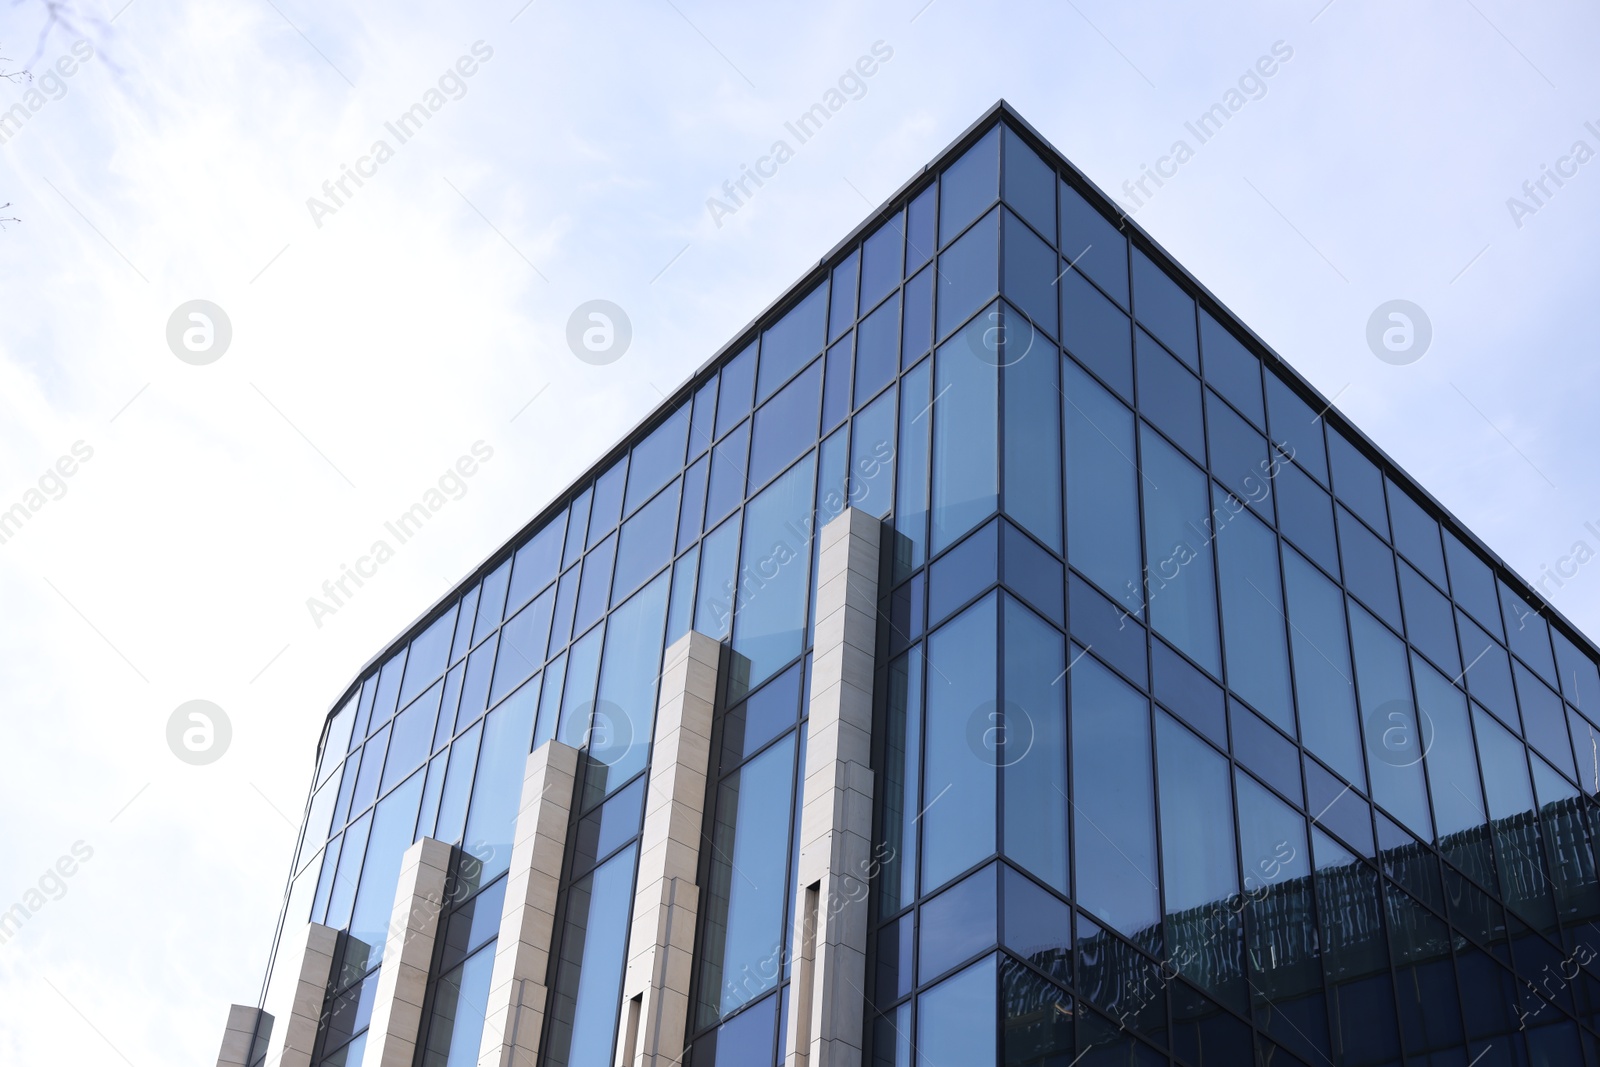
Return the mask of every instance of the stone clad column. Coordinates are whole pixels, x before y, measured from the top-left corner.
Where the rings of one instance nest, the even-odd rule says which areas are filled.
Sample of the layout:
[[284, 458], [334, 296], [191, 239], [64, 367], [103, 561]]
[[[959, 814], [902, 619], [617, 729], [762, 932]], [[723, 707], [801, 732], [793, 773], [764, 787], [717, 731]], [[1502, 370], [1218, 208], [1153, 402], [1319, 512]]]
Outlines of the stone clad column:
[[223, 1039], [217, 1062], [217, 1067], [249, 1067], [251, 1049], [256, 1026], [265, 1014], [260, 1009], [246, 1005], [232, 1004], [230, 1009]]
[[579, 750], [552, 740], [532, 752], [528, 757], [488, 997], [486, 1017], [477, 1061], [480, 1067], [535, 1067], [545, 1022], [548, 993], [546, 985], [554, 933], [555, 911], [573, 805]]
[[403, 855], [397, 889], [375, 991], [364, 1063], [372, 1067], [411, 1067], [419, 1038], [422, 1009], [441, 914], [452, 851], [451, 846], [426, 836], [413, 843]]
[[690, 980], [700, 896], [697, 883], [714, 705], [717, 693], [720, 644], [715, 639], [692, 630], [666, 650], [659, 690], [654, 739], [618, 1033], [621, 1044], [617, 1061], [625, 1067], [670, 1067], [682, 1059], [688, 1021]]
[[279, 947], [275, 966], [290, 968], [288, 975], [293, 984], [288, 1012], [277, 1012], [267, 1050], [267, 1063], [276, 1067], [310, 1067], [338, 940], [338, 931], [318, 923], [308, 923], [296, 933], [286, 930]]
[[795, 910], [786, 1067], [859, 1067], [863, 1062], [868, 883], [870, 874], [874, 778], [870, 769], [881, 522], [852, 507], [822, 529], [817, 581], [818, 589], [798, 867], [799, 895]]

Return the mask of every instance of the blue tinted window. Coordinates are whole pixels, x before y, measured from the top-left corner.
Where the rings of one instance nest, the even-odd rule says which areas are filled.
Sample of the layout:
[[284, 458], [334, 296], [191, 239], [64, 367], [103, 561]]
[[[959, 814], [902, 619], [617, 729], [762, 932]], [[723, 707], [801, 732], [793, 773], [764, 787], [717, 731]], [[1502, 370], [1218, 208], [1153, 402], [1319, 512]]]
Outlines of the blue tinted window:
[[1450, 602], [1409, 565], [1402, 563], [1400, 567], [1400, 586], [1404, 608], [1407, 635], [1411, 643], [1453, 676], [1460, 673], [1462, 665], [1459, 657], [1452, 610]]
[[446, 774], [444, 791], [440, 803], [434, 836], [440, 840], [453, 844], [461, 842], [483, 726], [476, 723], [471, 729], [459, 737], [451, 747]]
[[746, 466], [750, 435], [750, 421], [746, 422], [713, 447], [711, 455], [711, 472], [706, 507], [706, 523], [713, 523], [724, 517], [743, 500], [746, 481]]
[[[480, 590], [480, 586], [475, 585], [461, 597], [451, 654], [451, 663], [455, 662], [465, 655], [471, 644], [471, 638]], [[364, 730], [357, 730], [354, 736], [358, 738], [364, 734]], [[564, 522], [559, 517], [552, 522], [564, 526]]]
[[1348, 649], [1344, 598], [1337, 587], [1294, 551], [1285, 550], [1283, 561], [1295, 687], [1304, 745], [1351, 782], [1363, 787], [1366, 780], [1360, 744], [1360, 729]]
[[1508, 730], [1479, 709], [1474, 709], [1474, 721], [1478, 742], [1480, 763], [1497, 858], [1506, 872], [1519, 872], [1504, 879], [1501, 888], [1508, 906], [1520, 916], [1542, 926], [1551, 906], [1547, 895], [1548, 877], [1536, 844], [1531, 849], [1528, 831], [1518, 825], [1535, 807], [1525, 748]]
[[[1259, 898], [1268, 887], [1291, 885], [1311, 875], [1311, 854], [1307, 843], [1305, 818], [1246, 775], [1235, 772], [1241, 857], [1246, 892]], [[1252, 957], [1264, 961], [1271, 958], [1271, 942], [1266, 930], [1257, 927], [1263, 941]], [[1270, 909], [1259, 914], [1261, 927], [1266, 927], [1271, 921]]]
[[930, 427], [933, 411], [930, 386], [931, 364], [929, 360], [904, 375], [901, 386], [901, 417], [897, 489], [898, 497], [894, 518], [894, 529], [899, 536], [893, 539], [895, 578], [903, 577], [921, 564], [926, 554], [929, 499]]
[[1065, 182], [1059, 184], [1061, 252], [1077, 271], [1081, 271], [1124, 307], [1129, 304], [1127, 242], [1120, 230], [1103, 216]]
[[1280, 462], [1275, 484], [1280, 529], [1292, 542], [1331, 574], [1339, 575], [1339, 563], [1332, 498], [1297, 466]]
[[1384, 493], [1384, 478], [1376, 465], [1358, 450], [1340, 433], [1334, 432], [1329, 435], [1328, 449], [1335, 496], [1387, 539], [1389, 532]]
[[1413, 666], [1419, 707], [1431, 727], [1432, 744], [1427, 753], [1426, 762], [1440, 844], [1447, 857], [1470, 870], [1474, 865], [1463, 863], [1459, 838], [1455, 848], [1448, 844], [1452, 837], [1485, 824], [1486, 820], [1466, 699], [1447, 677], [1414, 657]]
[[633, 449], [629, 465], [624, 514], [630, 514], [677, 475], [683, 467], [690, 409], [685, 404]]
[[1002, 867], [1005, 915], [1002, 943], [1020, 956], [1062, 981], [1069, 981], [1072, 935], [1072, 911], [1067, 905], [1009, 867]]
[[360, 812], [377, 797], [381, 780], [381, 770], [387, 747], [391, 727], [385, 726], [370, 738], [362, 751], [362, 757], [350, 808], [351, 812]]
[[566, 645], [573, 633], [573, 623], [581, 568], [575, 567], [563, 573], [558, 583], [550, 642], [547, 652], [547, 657]]
[[719, 439], [750, 412], [755, 378], [757, 346], [753, 342], [722, 368], [716, 424], [716, 435]]
[[567, 892], [568, 907], [561, 938], [562, 946], [555, 984], [551, 991], [551, 1027], [548, 1062], [554, 1067], [580, 1067], [608, 1062], [615, 1046], [618, 990], [622, 980], [634, 872], [635, 851], [631, 848], [606, 863]]
[[1090, 657], [1082, 657], [1070, 671], [1075, 829], [1074, 841], [1079, 903], [1113, 928], [1130, 936], [1151, 926], [1159, 917], [1149, 704], [1146, 700]]
[[739, 589], [741, 598], [735, 619], [733, 651], [749, 660], [747, 685], [757, 685], [799, 653], [804, 645], [808, 599], [810, 552], [803, 533], [808, 527], [814, 501], [815, 451], [750, 502], [746, 509], [743, 551], [741, 556]]
[[1348, 512], [1341, 507], [1338, 511], [1338, 529], [1345, 571], [1345, 583], [1364, 603], [1397, 629], [1401, 624], [1393, 554], [1379, 539]]
[[1094, 648], [1095, 652], [1142, 686], [1148, 686], [1147, 651], [1147, 636], [1143, 626], [1129, 618], [1126, 612], [1101, 594], [1075, 573], [1069, 573], [1068, 580], [1069, 589], [1070, 633], [1076, 641]]
[[823, 364], [816, 362], [756, 412], [748, 468], [748, 484], [752, 491], [767, 483], [812, 444], [816, 437], [817, 415]]
[[1229, 503], [1218, 494], [1216, 513], [1219, 517], [1216, 537], [1228, 686], [1278, 727], [1291, 735], [1295, 732], [1288, 655], [1284, 626], [1285, 616], [1279, 581], [1278, 539], [1270, 529], [1247, 511], [1230, 512]]
[[1229, 700], [1229, 719], [1232, 737], [1232, 751], [1239, 762], [1298, 804], [1303, 803], [1303, 792], [1301, 787], [1299, 755], [1293, 744], [1272, 728], [1260, 717], [1235, 700]]
[[925, 263], [931, 258], [935, 250], [935, 221], [937, 186], [931, 185], [909, 204], [907, 215], [907, 272], [913, 270]]
[[[1510, 589], [1504, 582], [1498, 583], [1506, 634], [1511, 651], [1548, 681], [1556, 682], [1557, 674], [1550, 642], [1550, 629], [1541, 611]], [[414, 643], [412, 655], [416, 655]]]
[[502, 621], [511, 561], [507, 560], [497, 567], [483, 580], [473, 635], [474, 645], [483, 640]]
[[1314, 409], [1275, 374], [1267, 374], [1266, 378], [1271, 438], [1281, 450], [1326, 486], [1328, 480], [1327, 461], [1323, 435], [1323, 422], [1320, 411]]
[[[586, 540], [592, 496], [592, 486], [574, 500], [568, 511], [568, 521], [562, 567], [569, 567], [579, 559], [587, 544]], [[499, 619], [499, 604], [495, 608], [495, 621]]]
[[1446, 531], [1444, 539], [1452, 599], [1474, 617], [1479, 624], [1485, 627], [1498, 639], [1502, 638], [1501, 617], [1494, 575], [1488, 566], [1462, 541], [1453, 533]]
[[694, 396], [692, 421], [689, 436], [688, 456], [693, 458], [703, 454], [712, 441], [716, 422], [715, 416], [718, 388], [718, 378], [714, 375], [697, 389]]
[[998, 735], [997, 758], [1003, 767], [1006, 819], [1004, 851], [1012, 860], [1061, 893], [1068, 892], [1068, 836], [1066, 694], [1061, 678], [1068, 668], [1062, 634], [1008, 596], [1004, 602], [1004, 699], [999, 718], [990, 722]]
[[998, 502], [998, 372], [994, 363], [981, 357], [986, 322], [981, 318], [943, 346], [935, 356], [935, 400], [933, 408], [933, 551], [939, 551], [996, 510]]
[[901, 217], [896, 214], [883, 223], [877, 231], [864, 242], [862, 255], [861, 306], [864, 311], [872, 308], [887, 294], [898, 286], [903, 277], [904, 233], [901, 227]]
[[1133, 394], [1132, 337], [1130, 320], [1112, 302], [1077, 275], [1069, 272], [1058, 283], [1063, 291], [1063, 342], [1071, 353], [1131, 404]]
[[499, 654], [496, 663], [489, 701], [492, 705], [540, 668], [544, 661], [551, 623], [555, 590], [549, 589], [527, 608], [506, 623], [501, 633]]
[[603, 536], [615, 527], [618, 521], [625, 487], [627, 460], [623, 457], [597, 479], [594, 488], [588, 533], [588, 544], [593, 545]]
[[1053, 550], [1062, 551], [1061, 454], [1060, 361], [1056, 347], [1039, 339], [1028, 349], [1013, 341], [1018, 335], [1014, 313], [1006, 308], [1004, 321], [1008, 334], [1001, 373], [1006, 415], [1004, 426], [1004, 500], [1006, 513]]
[[1600, 711], [1600, 671], [1590, 656], [1558, 631], [1554, 633], [1555, 656], [1559, 667], [1561, 688], [1569, 702], [1593, 716]]
[[797, 720], [804, 673], [797, 663], [779, 676], [761, 687], [743, 703], [730, 710], [724, 718], [722, 745], [722, 767], [731, 769], [775, 737], [794, 725]]
[[501, 705], [485, 719], [480, 754], [465, 831], [464, 848], [484, 863], [483, 881], [488, 881], [509, 867], [514, 825], [520, 802], [537, 705], [532, 700], [512, 699]]
[[591, 761], [588, 775], [586, 804], [593, 803], [644, 767], [653, 729], [667, 609], [668, 576], [664, 573], [612, 613], [606, 625], [604, 655], [596, 692], [594, 715], [589, 724], [588, 755]]
[[918, 962], [918, 983], [925, 983], [995, 944], [997, 939], [996, 867], [992, 864], [924, 903], [918, 916], [918, 942], [921, 951]]
[[372, 813], [368, 812], [346, 829], [336, 873], [333, 878], [326, 911], [326, 924], [340, 930], [348, 925], [359, 876], [371, 827]]
[[392, 729], [380, 793], [386, 792], [424, 762], [429, 754], [433, 732], [443, 686], [442, 680], [396, 716]]
[[1270, 522], [1273, 516], [1272, 489], [1273, 477], [1266, 439], [1259, 434], [1243, 419], [1219, 400], [1216, 394], [1206, 390], [1207, 432], [1213, 475], [1224, 483], [1238, 499], [1252, 506]]
[[1142, 251], [1134, 249], [1132, 270], [1135, 318], [1194, 370], [1199, 368], [1195, 303], [1192, 298]]
[[857, 316], [857, 286], [860, 268], [860, 252], [853, 252], [834, 269], [830, 294], [830, 308], [828, 337], [830, 341], [838, 337], [852, 326]]
[[1526, 738], [1530, 744], [1570, 777], [1576, 776], [1563, 705], [1559, 697], [1519, 663], [1513, 667], [1520, 710]]
[[999, 130], [992, 129], [959, 159], [944, 171], [940, 185], [940, 211], [939, 244], [946, 244], [970, 222], [981, 214], [998, 196], [999, 168]]
[[825, 432], [838, 424], [851, 411], [851, 386], [854, 334], [850, 333], [833, 345], [827, 352], [823, 391], [822, 427]]
[[624, 598], [672, 559], [677, 516], [678, 494], [672, 486], [622, 525], [613, 583], [614, 599]]
[[993, 212], [940, 255], [937, 272], [938, 286], [937, 320], [939, 337], [943, 337], [973, 314], [999, 290], [998, 212]]
[[609, 603], [610, 582], [617, 545], [617, 535], [611, 535], [585, 557], [574, 619], [574, 632], [582, 632], [590, 624], [601, 617]]
[[695, 1042], [692, 1052], [695, 1067], [769, 1067], [773, 1063], [774, 1029], [779, 1025], [779, 1011], [782, 995], [774, 995], [747, 1009]]
[[758, 402], [770, 395], [824, 347], [826, 331], [827, 287], [824, 283], [804, 297], [776, 324], [765, 331], [762, 336], [757, 395]]
[[1004, 197], [1011, 206], [1036, 229], [1053, 241], [1055, 235], [1056, 185], [1057, 179], [1053, 170], [1032, 151], [1012, 129], [1005, 128]]
[[474, 954], [458, 969], [447, 973], [434, 988], [430, 1019], [427, 1023], [427, 1039], [422, 1062], [432, 1067], [453, 1067], [474, 1061], [481, 1038], [495, 954], [492, 947]]
[[454, 725], [459, 705], [466, 665], [457, 663], [450, 671], [444, 681], [440, 713], [432, 744], [432, 750], [440, 750], [454, 733]]
[[684, 474], [681, 505], [678, 524], [677, 541], [678, 550], [681, 551], [699, 537], [703, 527], [709, 466], [709, 458], [701, 457]]
[[443, 673], [449, 661], [450, 646], [454, 631], [455, 613], [453, 608], [437, 619], [421, 634], [412, 640], [407, 656], [404, 674], [398, 702], [403, 706]]
[[933, 889], [995, 851], [996, 769], [992, 752], [968, 741], [975, 725], [980, 740], [984, 735], [985, 716], [995, 710], [997, 599], [992, 594], [930, 636], [928, 644], [927, 723], [924, 733], [927, 743], [922, 804], [923, 888]]
[[603, 638], [606, 627], [601, 624], [574, 642], [568, 654], [556, 736], [562, 743], [582, 748], [592, 739], [587, 733], [590, 726]]
[[1388, 481], [1388, 502], [1395, 547], [1413, 564], [1442, 588], [1448, 587], [1438, 523], [1426, 514], [1418, 504], [1392, 481]]
[[1072, 361], [1065, 361], [1067, 536], [1068, 560], [1135, 616], [1142, 615], [1141, 553], [1139, 548], [1138, 477], [1133, 414]]
[[426, 775], [426, 779], [416, 831], [417, 836], [435, 836], [436, 821], [448, 757], [444, 752], [440, 752], [429, 761]]
[[1414, 705], [1404, 644], [1358, 605], [1350, 604], [1350, 628], [1359, 704], [1367, 738], [1368, 763], [1374, 799], [1413, 831], [1419, 838], [1432, 839], [1432, 827], [1421, 764], [1427, 737]]
[[[991, 956], [941, 983], [918, 998], [918, 1029], [916, 1047], [922, 1050], [918, 1063], [931, 1065], [941, 1059], [947, 1064], [965, 1067], [996, 1067], [996, 958]], [[937, 1050], [935, 1060], [925, 1050]]]
[[794, 789], [795, 737], [791, 735], [768, 749], [723, 783], [718, 791], [705, 929], [703, 992], [699, 1017], [701, 1026], [718, 1020], [777, 985], [780, 973], [771, 965], [783, 951], [789, 836], [779, 829], [790, 825]]
[[849, 503], [875, 517], [885, 517], [892, 508], [893, 494], [895, 422], [897, 393], [889, 389], [855, 418], [852, 425], [849, 479]]
[[418, 773], [383, 800], [375, 810], [366, 857], [349, 924], [350, 944], [346, 952], [347, 965], [360, 973], [376, 964], [381, 957], [387, 936], [403, 854], [412, 842], [424, 778]]
[[564, 523], [551, 522], [518, 549], [514, 558], [506, 609], [514, 612], [554, 580], [560, 567]]
[[930, 269], [922, 272], [908, 282], [904, 290], [904, 325], [901, 353], [901, 367], [909, 366], [929, 349], [932, 343], [933, 283], [934, 272]]
[[1199, 380], [1141, 330], [1137, 335], [1138, 394], [1140, 412], [1170, 437], [1197, 462], [1205, 462], [1205, 432], [1201, 407], [1201, 388]]
[[680, 557], [674, 567], [666, 642], [669, 647], [687, 633], [692, 624], [695, 589], [698, 575], [699, 545]]
[[1004, 220], [1004, 293], [1028, 318], [1033, 324], [1051, 337], [1059, 337], [1058, 310], [1059, 300], [1056, 288], [1056, 277], [1061, 271], [1056, 252], [1007, 211], [1002, 213]]
[[1009, 522], [1003, 524], [1003, 551], [1002, 580], [1025, 601], [1060, 627], [1066, 625], [1062, 597], [1064, 590], [1064, 573], [1060, 562]]
[[1207, 312], [1201, 311], [1200, 316], [1201, 339], [1204, 350], [1204, 374], [1207, 381], [1258, 427], [1266, 425], [1262, 388], [1262, 364], [1236, 336]]
[[740, 520], [736, 517], [706, 536], [702, 544], [699, 583], [693, 626], [697, 630], [720, 640], [728, 635], [731, 622], [735, 574], [739, 542]]
[[1220, 650], [1218, 640], [1215, 578], [1212, 568], [1212, 549], [1206, 534], [1211, 504], [1205, 475], [1147, 427], [1141, 430], [1148, 591], [1146, 601], [1152, 627], [1213, 674], [1220, 674]]
[[1158, 713], [1156, 726], [1165, 900], [1168, 915], [1226, 900], [1238, 891], [1233, 832], [1233, 809], [1227, 762], [1171, 717]]
[[[374, 707], [366, 728], [371, 733], [391, 719], [399, 704], [399, 695], [404, 669], [406, 650], [402, 648], [385, 662], [379, 673]], [[502, 583], [500, 592], [503, 597], [504, 588]], [[499, 573], [504, 570], [506, 565], [502, 565]]]
[[1467, 664], [1465, 678], [1469, 693], [1504, 719], [1513, 723], [1517, 721], [1508, 657], [1504, 649], [1458, 609], [1456, 613], [1457, 628], [1463, 662]]
[[858, 332], [853, 407], [859, 407], [880, 390], [894, 377], [899, 365], [900, 296], [896, 294], [863, 321]]
[[877, 887], [879, 914], [891, 914], [916, 898], [917, 840], [923, 805], [919, 798], [922, 722], [923, 646], [919, 645], [889, 664], [883, 745], [883, 771], [878, 788], [882, 790], [881, 838], [886, 848]]

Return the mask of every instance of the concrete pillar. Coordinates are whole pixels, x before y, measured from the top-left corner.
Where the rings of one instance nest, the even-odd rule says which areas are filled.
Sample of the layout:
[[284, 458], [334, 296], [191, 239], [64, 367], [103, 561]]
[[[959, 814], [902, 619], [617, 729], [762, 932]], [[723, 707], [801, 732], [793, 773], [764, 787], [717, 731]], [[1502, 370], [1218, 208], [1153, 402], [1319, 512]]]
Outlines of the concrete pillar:
[[234, 1004], [230, 1007], [224, 1035], [216, 1067], [249, 1067], [252, 1044], [257, 1024], [264, 1014], [261, 1010], [252, 1006]]
[[487, 1011], [477, 1063], [482, 1067], [535, 1067], [545, 1022], [548, 996], [547, 981], [554, 931], [556, 905], [574, 797], [580, 751], [556, 741], [548, 741], [528, 757], [487, 1004]]
[[671, 1067], [683, 1058], [689, 1013], [689, 991], [700, 896], [697, 879], [714, 706], [717, 692], [720, 645], [716, 639], [691, 631], [666, 650], [660, 684], [649, 780], [618, 1033], [621, 1042], [617, 1060], [624, 1067]]
[[422, 1007], [439, 927], [452, 852], [451, 845], [425, 836], [411, 845], [404, 854], [382, 961], [379, 971], [363, 1063], [370, 1067], [412, 1067], [421, 1025]]
[[863, 1061], [867, 929], [874, 779], [870, 767], [881, 523], [852, 507], [822, 529], [817, 581], [818, 589], [798, 870], [799, 890], [793, 931], [786, 1067], [860, 1067]]
[[338, 930], [318, 923], [309, 923], [295, 931], [284, 929], [274, 967], [290, 968], [286, 976], [292, 984], [287, 992], [289, 1003], [288, 1011], [275, 1011], [266, 1062], [275, 1067], [310, 1067], [338, 941]]

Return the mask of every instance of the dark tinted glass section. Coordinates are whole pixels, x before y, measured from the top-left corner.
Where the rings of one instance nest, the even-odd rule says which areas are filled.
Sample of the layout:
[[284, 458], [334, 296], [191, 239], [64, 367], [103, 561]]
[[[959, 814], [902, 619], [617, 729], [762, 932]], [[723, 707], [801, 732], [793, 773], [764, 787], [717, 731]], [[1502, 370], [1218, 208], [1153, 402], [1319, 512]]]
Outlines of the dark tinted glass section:
[[716, 435], [718, 439], [733, 428], [751, 409], [751, 401], [755, 378], [757, 347], [753, 342], [722, 368], [716, 424]]
[[932, 269], [923, 271], [908, 282], [904, 290], [904, 325], [901, 352], [901, 367], [908, 367], [929, 350], [932, 343], [933, 281], [934, 273]]
[[1363, 454], [1339, 432], [1329, 434], [1328, 448], [1335, 496], [1383, 537], [1390, 536], [1384, 497], [1384, 478], [1376, 465]]
[[1228, 734], [1223, 690], [1160, 641], [1152, 641], [1151, 648], [1153, 675], [1153, 693], [1157, 700], [1219, 746], [1226, 746]]
[[1347, 586], [1366, 604], [1398, 630], [1401, 624], [1393, 554], [1374, 534], [1341, 508], [1338, 512], [1338, 526]]
[[1211, 457], [1211, 472], [1240, 500], [1254, 508], [1271, 523], [1273, 517], [1272, 488], [1274, 477], [1266, 440], [1208, 389], [1206, 395], [1207, 428]]
[[674, 413], [633, 450], [630, 460], [624, 514], [630, 514], [676, 476], [683, 466], [690, 411], [687, 404]]
[[1460, 673], [1462, 665], [1459, 657], [1452, 609], [1449, 601], [1408, 564], [1402, 562], [1399, 566], [1401, 591], [1408, 639], [1435, 663], [1453, 676]]
[[746, 421], [713, 448], [711, 455], [711, 474], [706, 506], [706, 521], [708, 525], [722, 519], [743, 500], [746, 481], [746, 466], [750, 435], [750, 423]]
[[1206, 380], [1259, 428], [1265, 426], [1265, 411], [1262, 389], [1262, 363], [1226, 328], [1207, 312], [1202, 311], [1199, 316], [1204, 359], [1203, 367]]
[[1266, 374], [1269, 415], [1269, 427], [1272, 440], [1298, 464], [1325, 485], [1328, 481], [1327, 460], [1323, 434], [1323, 423], [1320, 410], [1314, 409], [1275, 374]]
[[[1506, 634], [1510, 650], [1548, 681], [1554, 683], [1557, 677], [1550, 641], [1550, 630], [1541, 611], [1510, 589], [1504, 582], [1498, 583]], [[412, 655], [416, 655], [414, 643]]]
[[1505, 651], [1463, 613], [1457, 610], [1456, 619], [1463, 661], [1466, 665], [1465, 678], [1468, 690], [1472, 697], [1494, 711], [1505, 721], [1515, 724], [1518, 720], [1514, 698], [1508, 658]]
[[1008, 866], [1002, 869], [1003, 890], [1005, 902], [1005, 924], [1002, 942], [1010, 950], [1059, 981], [1070, 982], [1072, 947], [1072, 911], [1066, 904], [1034, 882]]
[[1065, 585], [1062, 565], [1057, 559], [1009, 523], [1003, 523], [1003, 582], [1042, 614], [1049, 618], [1059, 627], [1065, 624], [1063, 597]]
[[1230, 701], [1230, 710], [1234, 756], [1244, 765], [1296, 804], [1303, 804], [1299, 753], [1292, 743], [1239, 703]]
[[997, 939], [995, 920], [998, 913], [996, 901], [996, 868], [992, 864], [924, 903], [919, 914], [919, 946], [918, 983], [929, 981], [980, 952], [993, 946]]
[[1064, 345], [1077, 359], [1097, 375], [1126, 401], [1132, 403], [1133, 396], [1132, 337], [1130, 320], [1110, 300], [1075, 273], [1069, 272], [1058, 282], [1063, 292]]
[[1444, 538], [1452, 599], [1498, 639], [1502, 638], [1501, 615], [1494, 576], [1488, 566], [1454, 534], [1447, 531]]
[[997, 127], [991, 130], [959, 159], [944, 171], [940, 184], [940, 207], [939, 244], [946, 244], [970, 222], [977, 217], [997, 198], [999, 179], [999, 131]]
[[1568, 701], [1592, 717], [1600, 712], [1600, 671], [1592, 658], [1559, 632], [1553, 634], [1556, 658], [1560, 676], [1560, 686]]
[[748, 466], [749, 491], [758, 490], [815, 442], [823, 364], [816, 362], [756, 412]]
[[588, 544], [593, 545], [603, 536], [615, 527], [618, 521], [625, 488], [627, 461], [624, 457], [598, 478], [595, 483], [588, 535]]
[[1276, 491], [1280, 529], [1293, 543], [1330, 573], [1336, 575], [1340, 574], [1332, 498], [1296, 465], [1280, 462], [1277, 475], [1273, 480]]
[[1005, 419], [1002, 426], [1004, 441], [1004, 509], [1014, 520], [1057, 553], [1062, 550], [1061, 393], [1058, 377], [1062, 366], [1056, 346], [1028, 334], [1028, 327], [1008, 304], [1003, 306], [1003, 321], [1007, 334], [1001, 373]]
[[1144, 627], [1073, 572], [1069, 577], [1069, 605], [1071, 633], [1075, 640], [1094, 649], [1096, 653], [1142, 687], [1147, 686], [1146, 635]]
[[1125, 308], [1129, 302], [1127, 241], [1120, 230], [1097, 211], [1080, 195], [1064, 182], [1060, 182], [1060, 249], [1075, 271], [1080, 271]]
[[1407, 494], [1392, 481], [1388, 481], [1388, 502], [1395, 547], [1413, 564], [1441, 588], [1447, 588], [1447, 580], [1438, 524]]
[[861, 309], [866, 312], [876, 306], [881, 299], [899, 285], [903, 277], [904, 233], [900, 214], [895, 214], [883, 223], [877, 231], [864, 242], [862, 254]]
[[1569, 777], [1576, 777], [1576, 770], [1569, 741], [1564, 709], [1560, 698], [1520, 663], [1513, 667], [1520, 710], [1526, 738], [1541, 753]]
[[1064, 362], [1066, 481], [1069, 561], [1136, 617], [1141, 616], [1143, 603], [1138, 501], [1139, 474], [1136, 462], [1135, 416], [1075, 362]]
[[940, 255], [937, 274], [939, 285], [937, 310], [938, 334], [941, 338], [967, 319], [999, 290], [998, 212], [992, 212]]
[[824, 432], [830, 430], [849, 414], [852, 405], [851, 392], [852, 363], [855, 340], [853, 333], [845, 336], [830, 347], [827, 354], [824, 378], [822, 424]]
[[801, 300], [776, 324], [765, 331], [762, 337], [757, 396], [758, 402], [770, 395], [824, 347], [826, 330], [827, 288], [825, 284], [819, 286]]
[[1031, 150], [1013, 130], [1005, 128], [1004, 196], [1008, 203], [1039, 232], [1053, 241], [1055, 236], [1056, 182], [1055, 172]]
[[1056, 289], [1056, 277], [1061, 271], [1056, 252], [1010, 213], [1002, 212], [1004, 219], [1004, 253], [1003, 292], [1027, 317], [1034, 326], [1053, 338], [1059, 336], [1058, 312], [1059, 300]]
[[899, 363], [900, 298], [897, 293], [863, 321], [857, 334], [857, 342], [853, 407], [859, 407], [881, 390], [896, 373]]
[[931, 569], [929, 583], [929, 616], [931, 625], [936, 625], [948, 615], [994, 583], [998, 577], [998, 522], [991, 522], [938, 559]]
[[852, 326], [857, 316], [857, 287], [860, 269], [860, 252], [854, 252], [834, 269], [830, 294], [830, 308], [828, 337], [831, 342]]
[[1137, 335], [1138, 394], [1140, 411], [1198, 462], [1205, 463], [1205, 432], [1203, 420], [1200, 382], [1164, 349], [1141, 330]]
[[906, 266], [908, 273], [925, 263], [931, 258], [935, 250], [936, 207], [937, 185], [930, 185], [909, 204], [907, 214], [907, 243]]
[[669, 487], [622, 525], [613, 582], [613, 600], [623, 599], [671, 560], [677, 520], [678, 493]]
[[1132, 270], [1135, 318], [1194, 370], [1199, 368], [1195, 303], [1182, 288], [1140, 250], [1134, 249]]

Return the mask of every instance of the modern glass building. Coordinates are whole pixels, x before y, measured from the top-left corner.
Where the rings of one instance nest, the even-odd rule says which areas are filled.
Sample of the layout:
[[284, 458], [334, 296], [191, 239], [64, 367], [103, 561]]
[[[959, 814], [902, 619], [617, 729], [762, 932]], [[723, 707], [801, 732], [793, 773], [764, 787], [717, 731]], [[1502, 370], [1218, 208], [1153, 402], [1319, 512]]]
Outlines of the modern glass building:
[[1120, 1065], [1600, 1065], [1600, 890], [1592, 835], [1600, 831], [1600, 654], [1002, 102], [878, 210], [574, 485], [362, 670], [327, 715], [269, 973], [257, 1003], [233, 1008], [219, 1065], [634, 1067]]

